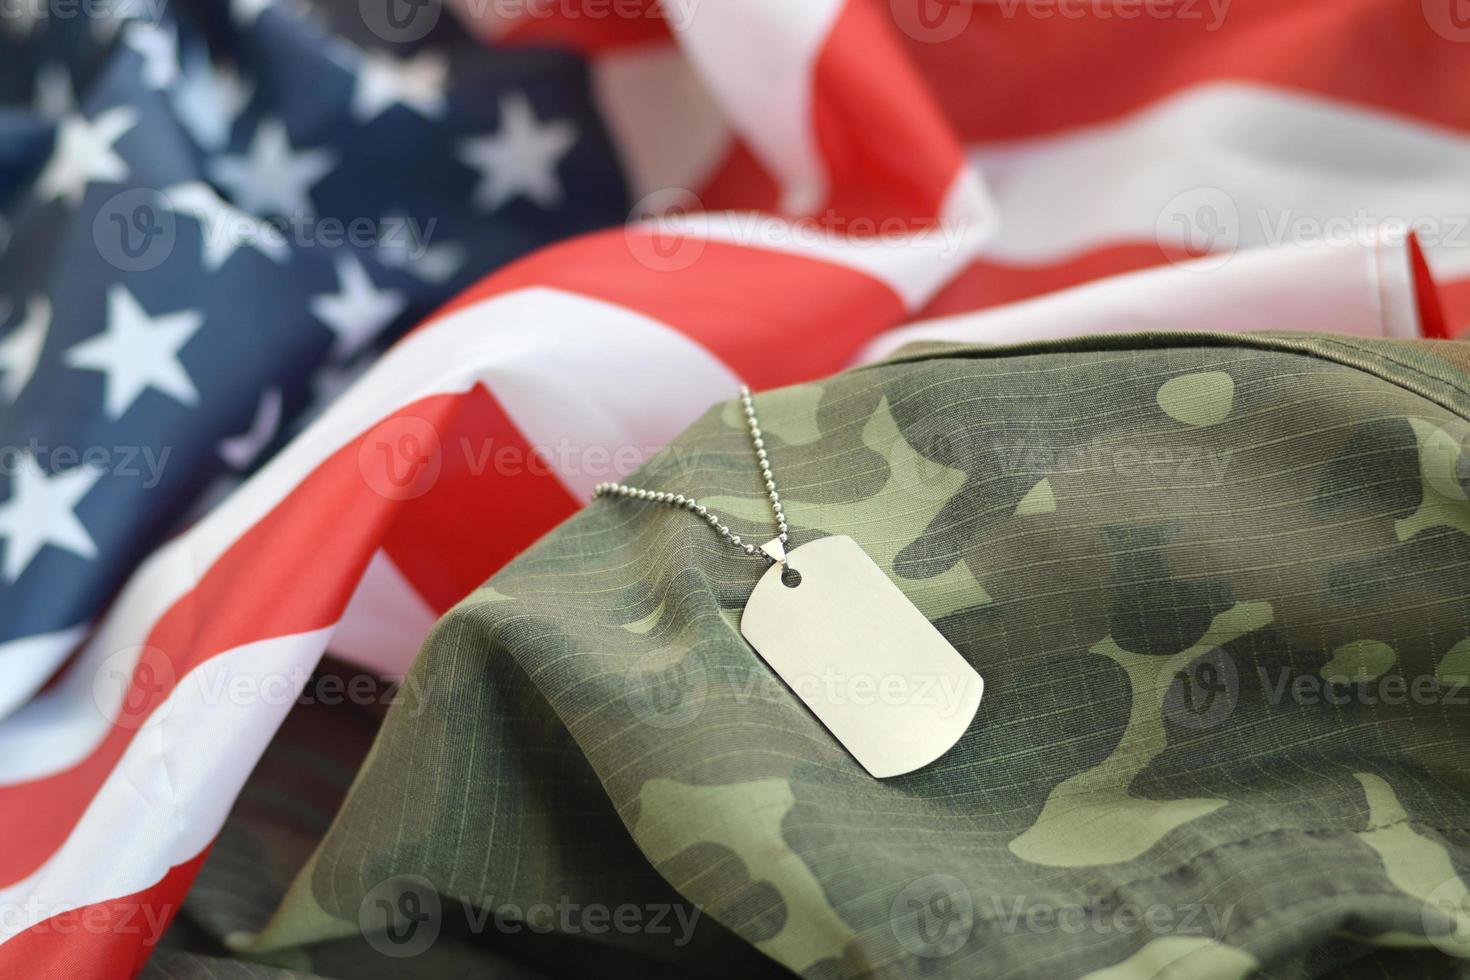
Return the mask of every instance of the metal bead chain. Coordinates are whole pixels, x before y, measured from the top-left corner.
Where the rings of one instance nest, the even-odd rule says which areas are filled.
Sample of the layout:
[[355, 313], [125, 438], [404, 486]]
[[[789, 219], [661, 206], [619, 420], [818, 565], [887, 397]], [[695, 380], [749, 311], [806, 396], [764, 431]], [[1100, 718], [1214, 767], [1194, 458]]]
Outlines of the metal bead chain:
[[777, 488], [773, 477], [763, 439], [753, 404], [749, 386], [741, 385], [740, 394], [744, 414], [763, 481], [777, 523], [778, 539], [784, 549], [788, 540], [788, 528]]
[[[742, 541], [719, 517], [693, 498], [680, 494], [642, 489], [618, 482], [603, 482], [595, 487], [593, 498], [618, 497], [647, 501], [683, 509], [706, 521], [724, 539], [751, 556], [760, 555], [771, 565], [777, 561], [752, 543]], [[749, 387], [742, 385], [740, 391], [743, 412], [763, 481], [777, 524], [777, 538], [784, 549], [788, 541], [788, 527], [767, 455]]]

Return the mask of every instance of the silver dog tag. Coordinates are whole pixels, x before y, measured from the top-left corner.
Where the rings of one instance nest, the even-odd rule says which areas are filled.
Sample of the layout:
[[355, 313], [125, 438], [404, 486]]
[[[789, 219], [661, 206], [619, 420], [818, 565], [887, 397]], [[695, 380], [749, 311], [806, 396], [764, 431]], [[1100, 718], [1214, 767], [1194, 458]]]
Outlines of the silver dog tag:
[[800, 577], [794, 587], [783, 580], [783, 565], [772, 565], [755, 586], [741, 617], [741, 634], [872, 777], [883, 778], [911, 772], [939, 758], [961, 738], [977, 711], [983, 691], [983, 679], [852, 539], [845, 536], [830, 536], [795, 548], [787, 557], [788, 566]]

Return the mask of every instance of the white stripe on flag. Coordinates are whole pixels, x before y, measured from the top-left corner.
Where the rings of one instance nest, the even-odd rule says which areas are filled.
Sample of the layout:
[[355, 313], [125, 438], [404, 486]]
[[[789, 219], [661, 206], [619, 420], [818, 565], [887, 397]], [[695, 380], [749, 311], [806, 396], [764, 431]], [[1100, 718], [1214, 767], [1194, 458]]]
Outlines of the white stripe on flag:
[[1240, 83], [1215, 83], [1186, 89], [1118, 121], [1084, 127], [1043, 138], [972, 146], [971, 161], [982, 172], [1001, 212], [1002, 231], [982, 249], [986, 258], [1013, 264], [1044, 265], [1109, 245], [1159, 241], [1168, 244], [1199, 243], [1218, 231], [1221, 246], [1251, 247], [1305, 241], [1317, 229], [1349, 238], [1386, 223], [1421, 219], [1435, 226], [1441, 242], [1423, 235], [1428, 259], [1437, 272], [1470, 272], [1470, 180], [1470, 137], [1383, 112], [1288, 90]]
[[[65, 843], [33, 874], [0, 891], [0, 943], [52, 916], [98, 902], [134, 894], [160, 881], [171, 867], [189, 861], [208, 845], [224, 822], [239, 791], [300, 691], [288, 686], [306, 678], [293, 668], [317, 660], [331, 630], [327, 629], [248, 644], [213, 658], [205, 671], [186, 676], [137, 733]], [[279, 693], [268, 698], [240, 699], [228, 694], [240, 678], [245, 686], [279, 681]]]
[[601, 113], [619, 149], [634, 201], [661, 189], [683, 189], [695, 194], [707, 187], [734, 146], [734, 136], [704, 82], [680, 49], [668, 43], [609, 51], [592, 60], [593, 91]]
[[1334, 249], [1305, 247], [1244, 250], [1221, 264], [1216, 256], [1106, 278], [1032, 299], [975, 312], [913, 323], [881, 335], [863, 349], [856, 363], [882, 359], [905, 344], [921, 340], [997, 344], [1061, 338], [1086, 333], [1116, 333], [1140, 331], [1212, 331], [1293, 330], [1330, 332], [1370, 337], [1418, 338], [1421, 334], [1409, 249], [1404, 243]]
[[405, 674], [415, 659], [423, 641], [438, 619], [438, 614], [423, 598], [384, 551], [379, 550], [370, 561], [331, 638], [329, 649], [332, 654], [382, 676], [397, 677]]
[[781, 189], [780, 208], [789, 215], [804, 215], [816, 209], [827, 197], [830, 176], [816, 139], [813, 120], [814, 68], [846, 0], [698, 0], [664, 0], [665, 7], [688, 22], [673, 34], [710, 87], [728, 120], [771, 172]]
[[860, 272], [889, 286], [911, 312], [920, 308], [974, 259], [996, 227], [984, 184], [972, 169], [961, 167], [947, 193], [937, 223], [917, 231], [867, 236], [838, 235], [810, 222], [754, 212], [704, 212], [672, 215], [652, 220], [645, 224], [694, 237], [824, 261]]
[[86, 627], [81, 625], [67, 629], [23, 637], [0, 644], [0, 720], [22, 705], [36, 693], [56, 671], [85, 635]]

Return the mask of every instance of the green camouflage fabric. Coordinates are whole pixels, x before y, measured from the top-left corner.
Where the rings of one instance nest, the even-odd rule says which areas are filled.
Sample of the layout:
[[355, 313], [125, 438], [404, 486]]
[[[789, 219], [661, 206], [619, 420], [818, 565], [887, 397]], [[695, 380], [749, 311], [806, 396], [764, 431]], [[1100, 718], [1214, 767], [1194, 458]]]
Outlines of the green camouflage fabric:
[[[1461, 977], [1470, 945], [1470, 349], [1463, 345], [1268, 334], [1114, 336], [1001, 348], [930, 346], [820, 382], [757, 395], [756, 404], [795, 546], [832, 534], [851, 535], [985, 678], [985, 698], [965, 737], [933, 765], [890, 780], [871, 779], [740, 638], [739, 614], [765, 563], [737, 552], [687, 512], [626, 499], [596, 501], [517, 559], [440, 621], [412, 670], [423, 696], [394, 705], [330, 822], [293, 861], [275, 862], [240, 812], [206, 867], [184, 918], [205, 938], [160, 953], [153, 968], [168, 977], [609, 975], [1022, 978]], [[717, 406], [627, 482], [696, 497], [752, 543], [774, 532], [736, 401]], [[207, 901], [253, 886], [267, 898], [254, 904]]]

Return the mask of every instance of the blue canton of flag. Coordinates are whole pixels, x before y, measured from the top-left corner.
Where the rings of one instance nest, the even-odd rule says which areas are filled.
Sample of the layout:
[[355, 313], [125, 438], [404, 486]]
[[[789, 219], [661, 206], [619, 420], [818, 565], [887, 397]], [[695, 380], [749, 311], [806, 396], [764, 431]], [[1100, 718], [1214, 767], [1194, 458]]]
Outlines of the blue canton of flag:
[[0, 24], [0, 88], [10, 105], [0, 116], [0, 247], [0, 310], [0, 717], [28, 698], [51, 675], [139, 561], [232, 474], [249, 470], [284, 440], [296, 420], [396, 335], [484, 272], [552, 240], [624, 220], [627, 196], [611, 144], [594, 112], [584, 63], [561, 52], [487, 49], [444, 19], [404, 45], [391, 16], [378, 25], [370, 3], [331, 13], [254, 0], [162, 8], [162, 0], [117, 0], [107, 17], [62, 18], [40, 5]]

